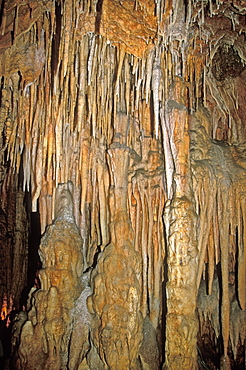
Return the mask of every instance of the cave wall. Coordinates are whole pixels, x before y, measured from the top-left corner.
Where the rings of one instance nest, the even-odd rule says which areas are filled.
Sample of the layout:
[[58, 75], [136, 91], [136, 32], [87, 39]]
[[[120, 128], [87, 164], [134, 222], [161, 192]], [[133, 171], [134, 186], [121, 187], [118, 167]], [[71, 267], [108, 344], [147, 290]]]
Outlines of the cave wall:
[[[26, 284], [27, 256], [28, 221], [23, 199], [26, 192], [31, 197], [32, 211], [39, 213], [42, 237], [39, 250], [42, 266], [40, 271], [41, 289], [31, 291], [25, 320], [16, 321], [13, 333], [13, 368], [20, 369], [178, 369], [198, 369], [202, 363], [216, 366], [207, 353], [207, 330], [215, 348], [220, 340], [220, 369], [233, 368], [239, 347], [245, 346], [245, 230], [246, 132], [244, 123], [246, 118], [245, 23], [246, 8], [242, 1], [127, 0], [123, 1], [48, 0], [44, 1], [2, 1], [0, 47], [1, 103], [1, 235], [3, 268], [9, 275], [1, 286], [2, 292], [17, 300]], [[16, 241], [6, 241], [8, 224]]]

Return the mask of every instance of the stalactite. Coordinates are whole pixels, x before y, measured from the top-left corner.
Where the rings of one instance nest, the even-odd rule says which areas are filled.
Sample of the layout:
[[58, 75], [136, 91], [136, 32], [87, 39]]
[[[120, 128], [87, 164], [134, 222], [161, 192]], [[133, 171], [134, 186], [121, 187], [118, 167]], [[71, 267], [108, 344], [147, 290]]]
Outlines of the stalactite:
[[[95, 368], [160, 367], [158, 331], [163, 323], [166, 329], [166, 365], [176, 367], [177, 343], [182, 343], [180, 362], [185, 369], [196, 363], [196, 332], [199, 324], [195, 315], [196, 295], [203, 295], [203, 280], [207, 279], [208, 293], [212, 298], [216, 289], [222, 294], [221, 312], [222, 332], [208, 311], [216, 335], [222, 334], [226, 364], [231, 341], [234, 353], [243, 334], [238, 321], [234, 333], [232, 327], [233, 308], [241, 314], [245, 308], [245, 181], [244, 144], [246, 136], [244, 128], [245, 50], [243, 46], [244, 10], [234, 1], [234, 6], [240, 14], [234, 23], [235, 14], [226, 1], [164, 1], [108, 2], [63, 0], [59, 2], [3, 3], [0, 45], [1, 92], [0, 129], [3, 134], [0, 139], [1, 165], [8, 165], [19, 177], [22, 190], [32, 193], [32, 211], [39, 211], [42, 234], [47, 235], [55, 218], [60, 183], [66, 183], [72, 198], [75, 221], [84, 240], [81, 248], [86, 279], [81, 270], [76, 278], [83, 280], [83, 287], [72, 300], [75, 306], [74, 323], [67, 324], [62, 304], [69, 304], [66, 291], [62, 303], [56, 278], [52, 289], [47, 271], [41, 270], [42, 290], [34, 295], [34, 302], [21, 336], [23, 341], [17, 361], [19, 367], [31, 366], [28, 351], [40, 353], [40, 360], [50, 367]], [[69, 348], [60, 339], [71, 334], [72, 354], [68, 364], [53, 351], [54, 347]], [[10, 175], [5, 178], [6, 171], [1, 169], [4, 182], [1, 186], [2, 204], [6, 205], [6, 193], [11, 183]], [[231, 299], [230, 274], [236, 276], [235, 301]], [[167, 314], [162, 314], [162, 284], [167, 294]], [[128, 353], [115, 344], [117, 336], [129, 347]], [[115, 319], [118, 305], [128, 320]], [[148, 358], [147, 346], [153, 348], [154, 357]], [[187, 297], [175, 307], [175, 301], [181, 295]], [[215, 288], [217, 278], [221, 279], [222, 290]], [[80, 339], [76, 325], [86, 331]], [[56, 264], [53, 250], [50, 257], [53, 269]], [[206, 317], [199, 313], [201, 328]], [[80, 309], [86, 310], [85, 317], [79, 318]], [[40, 343], [30, 348], [33, 338]], [[132, 30], [125, 30], [126, 18]], [[243, 148], [238, 156], [236, 149], [240, 144]], [[8, 44], [7, 37], [12, 36], [13, 45]], [[47, 304], [47, 317], [41, 312]], [[217, 277], [220, 264], [222, 276]], [[187, 351], [186, 362], [181, 361]], [[120, 271], [112, 269], [115, 263]], [[58, 330], [52, 338], [55, 325]], [[229, 56], [235, 63], [230, 65]], [[75, 346], [77, 339], [81, 348]], [[164, 262], [165, 252], [168, 267]], [[116, 356], [111, 355], [116, 347]], [[216, 25], [223, 22], [221, 29]]]
[[[204, 160], [208, 154], [217, 156], [221, 162], [220, 171], [224, 171], [223, 174], [224, 184], [221, 180], [221, 174], [216, 172], [218, 168], [211, 166], [212, 161], [206, 163], [206, 171], [209, 171], [209, 175], [199, 180], [200, 185], [197, 189], [198, 194], [197, 201], [199, 204], [200, 216], [199, 239], [205, 235], [204, 228], [204, 222], [208, 223], [206, 227], [207, 233], [207, 237], [211, 233], [210, 224], [212, 218], [213, 233], [209, 239], [203, 240], [203, 252], [208, 246], [208, 272], [214, 277], [214, 263], [221, 263], [222, 281], [222, 306], [221, 310], [222, 331], [224, 347], [224, 353], [221, 359], [221, 368], [226, 369], [230, 368], [228, 353], [230, 330], [230, 302], [231, 300], [229, 292], [229, 251], [230, 233], [233, 234], [237, 228], [241, 230], [240, 212], [236, 215], [237, 204], [241, 203], [240, 198], [242, 194], [235, 196], [235, 191], [233, 185], [232, 179], [234, 175], [233, 171], [230, 171], [232, 158], [229, 147], [224, 146], [220, 147], [215, 144], [210, 143], [210, 149], [203, 153], [204, 157], [196, 160], [197, 166], [195, 171], [196, 175], [196, 179], [198, 179], [199, 168], [202, 169], [202, 163], [205, 164]], [[202, 266], [205, 260], [205, 253], [199, 258], [200, 268], [200, 272], [198, 275], [197, 285], [199, 288], [202, 271]], [[213, 203], [216, 200], [218, 206], [208, 207], [207, 199], [208, 194], [203, 190], [207, 188], [214, 190], [209, 193], [210, 198]], [[209, 282], [208, 293], [213, 295], [212, 288], [213, 281], [209, 275]], [[213, 209], [213, 218], [210, 212], [207, 216], [206, 209]], [[210, 182], [206, 187], [201, 184], [206, 179]], [[241, 176], [241, 181], [245, 182], [243, 173], [238, 169]], [[217, 180], [214, 184], [214, 173], [217, 173]], [[232, 249], [230, 253], [237, 254], [236, 249]], [[241, 243], [241, 234], [238, 238], [238, 242]]]
[[142, 264], [142, 270], [143, 268], [142, 277], [142, 310], [144, 317], [146, 316], [147, 312], [147, 308], [146, 303], [148, 299], [147, 285], [148, 267], [147, 243], [147, 239], [146, 236], [147, 232], [146, 228], [147, 228], [146, 222], [147, 224], [147, 219], [145, 203], [145, 195], [143, 191], [142, 193], [143, 188], [141, 186], [141, 181], [138, 190], [140, 195], [142, 212], [143, 226], [142, 224], [141, 240]]
[[163, 143], [165, 158], [165, 164], [166, 190], [168, 198], [169, 199], [171, 199], [173, 194], [172, 186], [173, 186], [174, 167], [174, 163], [173, 156], [170, 145], [170, 139], [171, 141], [170, 132], [167, 126], [168, 122], [165, 118], [163, 111], [163, 109], [161, 109], [161, 125], [162, 129]]
[[[155, 59], [153, 64], [152, 77], [152, 81], [153, 101], [154, 111], [155, 131], [155, 135], [156, 139], [158, 139], [159, 119], [159, 106], [160, 102], [159, 93], [159, 88], [161, 80], [161, 73], [159, 56], [155, 54]], [[158, 47], [155, 52], [158, 53]]]
[[146, 81], [145, 85], [146, 97], [146, 101], [147, 105], [149, 103], [150, 95], [150, 86], [151, 82], [152, 68], [154, 55], [154, 51], [152, 50], [151, 50], [148, 55], [146, 63]]
[[208, 183], [209, 176], [207, 176], [203, 179], [208, 182], [202, 186], [201, 191], [203, 192], [209, 186], [211, 186], [212, 190], [209, 194], [205, 193], [203, 199], [203, 195], [198, 201], [202, 211], [200, 215], [200, 222], [199, 229], [200, 229], [198, 242], [198, 246], [199, 256], [198, 255], [199, 262], [197, 276], [197, 288], [199, 288], [202, 273], [204, 262], [206, 252], [209, 239], [210, 227], [210, 221], [212, 216], [213, 204], [215, 197], [216, 190], [215, 181], [213, 182], [211, 181], [212, 184]]
[[242, 227], [243, 224], [244, 226], [246, 221], [245, 212], [245, 201], [243, 198], [240, 209], [241, 207], [242, 216], [240, 215], [238, 216], [243, 218], [240, 220], [240, 224], [241, 224], [238, 231], [239, 235], [238, 240], [238, 261], [237, 259], [238, 267], [238, 292], [240, 305], [243, 310], [245, 310], [246, 290], [246, 281], [245, 283], [246, 278], [245, 265], [246, 267], [245, 256], [245, 250], [243, 247], [243, 243], [245, 243], [246, 239], [246, 234], [245, 227]]

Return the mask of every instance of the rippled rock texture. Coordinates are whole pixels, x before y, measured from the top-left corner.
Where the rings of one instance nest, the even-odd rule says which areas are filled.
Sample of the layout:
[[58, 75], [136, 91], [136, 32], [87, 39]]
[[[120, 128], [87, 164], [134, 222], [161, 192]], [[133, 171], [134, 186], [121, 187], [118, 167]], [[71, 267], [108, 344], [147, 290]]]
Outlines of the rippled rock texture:
[[[100, 0], [14, 1], [6, 0], [1, 2], [0, 17], [0, 212], [1, 272], [1, 291], [5, 298], [5, 311], [15, 307], [19, 313], [14, 322], [11, 366], [15, 369], [92, 369], [187, 370], [203, 368], [240, 369], [245, 367], [245, 336], [246, 256], [245, 252], [246, 228], [246, 135], [245, 4], [238, 0], [146, 0]], [[41, 265], [39, 269], [40, 289], [32, 288], [26, 305], [20, 305], [21, 294], [27, 283], [28, 269], [34, 249], [33, 241], [34, 227], [31, 222], [34, 214], [42, 236], [39, 248]]]

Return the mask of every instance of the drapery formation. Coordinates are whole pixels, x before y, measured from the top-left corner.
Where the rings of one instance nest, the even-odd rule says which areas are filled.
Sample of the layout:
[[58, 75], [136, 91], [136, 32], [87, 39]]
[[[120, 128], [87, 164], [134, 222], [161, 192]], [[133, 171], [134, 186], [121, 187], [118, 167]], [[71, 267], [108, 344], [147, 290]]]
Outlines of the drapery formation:
[[[207, 349], [202, 335], [204, 327], [209, 326], [211, 336], [222, 337], [221, 368], [230, 369], [229, 346], [237, 358], [237, 347], [245, 342], [245, 218], [245, 140], [246, 97], [245, 68], [246, 51], [244, 47], [246, 6], [240, 1], [151, 0], [99, 1], [62, 0], [33, 2], [2, 2], [0, 48], [1, 100], [1, 222], [4, 226], [1, 232], [2, 249], [17, 266], [9, 270], [11, 262], [7, 262], [5, 269], [14, 273], [3, 284], [2, 292], [18, 300], [21, 288], [25, 286], [25, 271], [19, 272], [21, 250], [27, 248], [25, 239], [27, 218], [22, 209], [23, 192], [30, 194], [33, 212], [39, 211], [42, 237], [40, 247], [42, 266], [40, 272], [41, 288], [30, 297], [29, 311], [19, 339], [13, 349], [14, 367], [21, 369], [138, 369], [159, 369], [163, 363], [166, 369], [197, 369], [203, 348], [197, 353], [197, 346]], [[11, 225], [23, 224], [11, 243], [6, 242], [6, 218], [11, 219]], [[207, 295], [216, 301], [221, 310], [213, 312], [206, 303]], [[17, 192], [16, 206], [7, 209], [6, 203], [13, 192]]]

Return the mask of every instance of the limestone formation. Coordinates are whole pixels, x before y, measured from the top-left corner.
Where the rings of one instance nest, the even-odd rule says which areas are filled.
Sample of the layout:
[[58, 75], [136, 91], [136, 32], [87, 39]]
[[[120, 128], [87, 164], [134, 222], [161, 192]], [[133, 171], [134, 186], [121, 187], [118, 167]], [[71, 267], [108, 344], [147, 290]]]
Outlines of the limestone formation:
[[243, 0], [44, 0], [39, 1], [3, 0], [0, 9], [0, 242], [2, 319], [17, 311], [18, 315], [12, 323], [12, 353], [10, 363], [13, 369], [86, 370], [166, 369], [199, 370], [203, 368], [230, 370], [245, 368], [246, 226], [246, 68], [245, 27], [246, 7]]
[[65, 369], [68, 361], [68, 348], [72, 331], [73, 309], [74, 305], [82, 290], [81, 277], [83, 268], [82, 247], [82, 239], [74, 220], [72, 198], [67, 186], [59, 185], [56, 197], [56, 207], [55, 220], [47, 229], [41, 241], [40, 250], [42, 264], [42, 268], [39, 273], [41, 282], [41, 290], [35, 291], [32, 295], [32, 303], [31, 308], [28, 313], [28, 319], [24, 324], [20, 333], [20, 345], [16, 347], [17, 354], [15, 352], [16, 361], [13, 366], [17, 369], [31, 369], [35, 368], [39, 369], [43, 368], [48, 369]]

